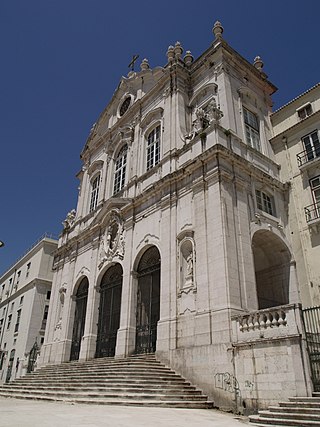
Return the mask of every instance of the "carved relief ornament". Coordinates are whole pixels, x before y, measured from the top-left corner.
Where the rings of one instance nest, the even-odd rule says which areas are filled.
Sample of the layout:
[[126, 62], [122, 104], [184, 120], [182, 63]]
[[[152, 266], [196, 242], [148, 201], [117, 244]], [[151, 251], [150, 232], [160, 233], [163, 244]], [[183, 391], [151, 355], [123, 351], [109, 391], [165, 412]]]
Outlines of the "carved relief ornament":
[[116, 257], [122, 260], [124, 256], [124, 245], [125, 247], [123, 222], [119, 215], [117, 211], [112, 211], [109, 218], [105, 231], [101, 239], [100, 246], [100, 261], [98, 267], [100, 270], [106, 261], [110, 261]]

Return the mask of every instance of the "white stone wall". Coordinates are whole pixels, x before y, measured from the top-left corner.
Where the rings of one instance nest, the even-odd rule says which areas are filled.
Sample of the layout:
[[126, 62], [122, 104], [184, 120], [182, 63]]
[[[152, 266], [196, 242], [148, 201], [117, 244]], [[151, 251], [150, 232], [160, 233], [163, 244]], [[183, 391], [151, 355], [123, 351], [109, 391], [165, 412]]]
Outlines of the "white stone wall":
[[[115, 263], [121, 263], [123, 274], [120, 327], [117, 334], [116, 357], [132, 354], [135, 350], [137, 293], [138, 285], [137, 268], [144, 251], [152, 245], [158, 248], [161, 259], [160, 292], [160, 317], [157, 328], [157, 355], [180, 373], [203, 389], [220, 407], [249, 411], [273, 401], [270, 391], [273, 372], [267, 377], [263, 377], [272, 356], [278, 354], [282, 365], [288, 359], [288, 366], [283, 375], [283, 383], [291, 383], [286, 392], [293, 394], [294, 389], [306, 395], [310, 390], [308, 383], [293, 377], [296, 367], [301, 365], [304, 354], [296, 353], [302, 339], [299, 334], [285, 333], [286, 350], [273, 339], [266, 344], [266, 363], [258, 375], [249, 367], [252, 345], [260, 366], [262, 362], [261, 336], [254, 336], [249, 347], [239, 339], [238, 332], [232, 325], [232, 316], [257, 311], [259, 307], [254, 256], [260, 260], [270, 257], [270, 267], [279, 266], [275, 262], [277, 252], [288, 268], [285, 274], [281, 271], [276, 280], [286, 282], [289, 304], [299, 303], [287, 210], [288, 187], [280, 180], [279, 168], [270, 142], [271, 128], [269, 117], [273, 87], [264, 74], [249, 64], [219, 39], [189, 68], [178, 58], [163, 68], [149, 70], [123, 78], [116, 93], [92, 130], [82, 154], [84, 166], [80, 174], [81, 186], [76, 216], [64, 230], [56, 257], [51, 309], [40, 364], [57, 363], [70, 360], [70, 354], [77, 287], [84, 277], [88, 277], [89, 287], [85, 325], [79, 360], [94, 358], [96, 346], [100, 282], [105, 272]], [[146, 141], [148, 133], [156, 123], [161, 125], [161, 151], [159, 164], [146, 172]], [[258, 117], [261, 152], [249, 147], [245, 139], [243, 107], [250, 109]], [[118, 194], [113, 195], [114, 160], [123, 143], [128, 145], [127, 167], [125, 185]], [[90, 182], [97, 170], [102, 174], [97, 209], [89, 214]], [[275, 212], [271, 215], [258, 208], [256, 198], [256, 189], [265, 190], [274, 200]], [[119, 224], [117, 239], [106, 241], [113, 214]], [[119, 116], [119, 106], [129, 93], [133, 101], [124, 116]], [[252, 380], [261, 393], [252, 397], [245, 387]], [[264, 246], [262, 238], [256, 238], [257, 248], [252, 247], [253, 238], [263, 234], [268, 245]], [[240, 361], [247, 360], [248, 370]], [[290, 350], [296, 355], [289, 360]], [[230, 380], [226, 390], [226, 377]]]

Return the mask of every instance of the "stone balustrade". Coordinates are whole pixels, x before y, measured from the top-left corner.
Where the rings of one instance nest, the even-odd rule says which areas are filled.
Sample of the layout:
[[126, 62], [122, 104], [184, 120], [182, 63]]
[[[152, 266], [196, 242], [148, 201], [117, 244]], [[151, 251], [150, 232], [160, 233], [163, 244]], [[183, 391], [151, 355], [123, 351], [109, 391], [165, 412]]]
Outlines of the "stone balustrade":
[[289, 304], [286, 305], [265, 309], [243, 314], [232, 316], [233, 334], [234, 342], [240, 342], [264, 339], [282, 337], [292, 335], [300, 334], [302, 329], [300, 312], [301, 308], [299, 304]]
[[238, 319], [239, 323], [239, 328], [242, 332], [254, 330], [259, 329], [259, 330], [269, 328], [275, 327], [286, 326], [287, 324], [286, 313], [282, 308], [278, 309], [271, 309], [257, 312], [246, 315]]

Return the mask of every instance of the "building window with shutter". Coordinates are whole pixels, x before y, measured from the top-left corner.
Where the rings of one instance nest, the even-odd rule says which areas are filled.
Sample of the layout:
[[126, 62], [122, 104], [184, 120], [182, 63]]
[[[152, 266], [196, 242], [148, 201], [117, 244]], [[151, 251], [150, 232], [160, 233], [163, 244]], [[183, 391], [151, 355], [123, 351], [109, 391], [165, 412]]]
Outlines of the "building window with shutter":
[[248, 145], [255, 149], [259, 151], [261, 151], [260, 137], [259, 127], [258, 116], [245, 108], [243, 108], [244, 117], [245, 133], [246, 141]]
[[126, 171], [127, 157], [127, 146], [124, 146], [119, 152], [116, 158], [115, 163], [114, 185], [114, 189], [113, 193], [114, 195], [121, 191], [123, 188], [125, 184]]

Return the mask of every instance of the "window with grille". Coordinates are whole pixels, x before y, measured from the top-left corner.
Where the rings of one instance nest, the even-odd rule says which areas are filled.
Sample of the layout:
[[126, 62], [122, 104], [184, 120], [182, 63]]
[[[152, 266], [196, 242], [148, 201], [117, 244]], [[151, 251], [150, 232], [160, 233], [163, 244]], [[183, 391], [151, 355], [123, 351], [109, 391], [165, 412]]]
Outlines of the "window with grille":
[[317, 130], [303, 137], [302, 140], [305, 148], [308, 161], [312, 160], [317, 157], [320, 157], [320, 144], [318, 135], [318, 131]]
[[256, 190], [256, 200], [258, 209], [267, 213], [274, 216], [275, 215], [274, 202], [273, 196], [271, 196], [262, 191], [258, 190]]
[[244, 116], [245, 132], [246, 140], [247, 144], [251, 146], [253, 148], [259, 151], [261, 151], [260, 139], [259, 128], [259, 124], [257, 116], [253, 113], [245, 108], [243, 110]]
[[159, 125], [149, 133], [147, 140], [147, 171], [149, 170], [159, 163], [160, 159], [160, 125]]
[[99, 191], [100, 181], [100, 174], [92, 181], [91, 188], [91, 192], [90, 205], [89, 212], [91, 212], [95, 210], [97, 206], [98, 200]]
[[306, 105], [298, 110], [297, 111], [298, 115], [301, 120], [304, 119], [312, 114], [312, 108], [310, 103]]
[[126, 167], [127, 159], [127, 146], [125, 146], [119, 152], [115, 162], [114, 186], [114, 190], [113, 193], [115, 194], [122, 190], [125, 184]]

